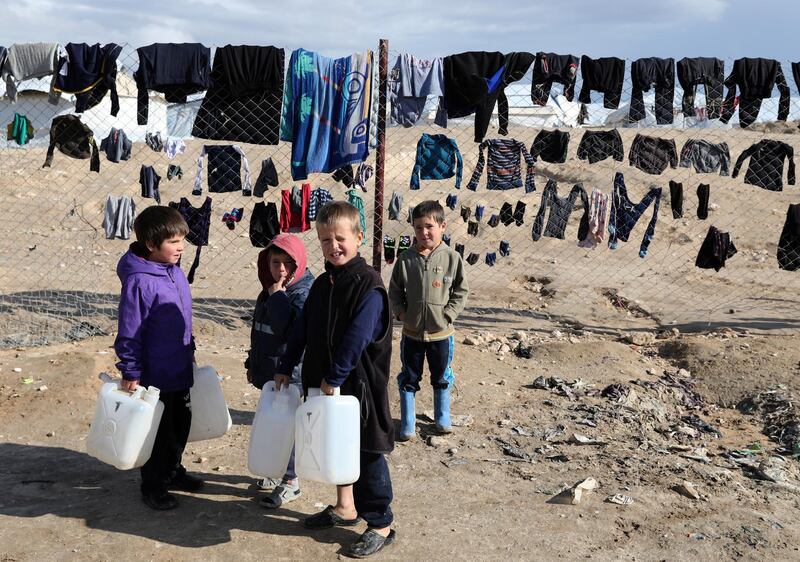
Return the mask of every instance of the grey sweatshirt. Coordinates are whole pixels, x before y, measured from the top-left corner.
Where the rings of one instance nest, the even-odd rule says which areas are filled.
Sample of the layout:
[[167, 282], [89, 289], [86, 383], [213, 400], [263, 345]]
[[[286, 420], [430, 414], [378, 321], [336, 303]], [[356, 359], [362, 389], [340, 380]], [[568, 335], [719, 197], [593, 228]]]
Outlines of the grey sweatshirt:
[[688, 168], [692, 164], [696, 172], [701, 173], [715, 173], [718, 171], [721, 176], [729, 176], [729, 171], [731, 158], [727, 143], [723, 142], [716, 144], [703, 140], [690, 139], [684, 145], [681, 151], [680, 158], [680, 166]]
[[126, 240], [130, 238], [131, 233], [135, 216], [135, 203], [130, 196], [117, 197], [113, 195], [109, 194], [106, 201], [103, 223], [105, 234], [107, 239], [111, 239], [118, 238]]
[[[55, 69], [57, 68], [59, 47], [58, 43], [24, 43], [11, 45], [8, 49], [7, 56], [1, 72], [2, 78], [7, 83], [7, 94], [9, 99], [12, 103], [17, 101], [17, 90], [19, 82], [29, 79], [40, 78], [51, 75], [55, 78]], [[49, 101], [53, 104], [57, 104], [61, 94], [54, 91], [51, 86]]]

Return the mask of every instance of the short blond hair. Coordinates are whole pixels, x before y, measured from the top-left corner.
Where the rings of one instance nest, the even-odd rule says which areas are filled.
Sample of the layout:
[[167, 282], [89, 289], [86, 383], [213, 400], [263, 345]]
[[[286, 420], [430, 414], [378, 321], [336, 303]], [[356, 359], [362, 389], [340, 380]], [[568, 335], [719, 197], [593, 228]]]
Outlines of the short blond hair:
[[348, 202], [342, 201], [335, 201], [326, 204], [320, 209], [317, 215], [316, 220], [317, 227], [329, 227], [341, 221], [349, 221], [355, 234], [361, 232], [361, 225], [360, 214], [357, 208]]

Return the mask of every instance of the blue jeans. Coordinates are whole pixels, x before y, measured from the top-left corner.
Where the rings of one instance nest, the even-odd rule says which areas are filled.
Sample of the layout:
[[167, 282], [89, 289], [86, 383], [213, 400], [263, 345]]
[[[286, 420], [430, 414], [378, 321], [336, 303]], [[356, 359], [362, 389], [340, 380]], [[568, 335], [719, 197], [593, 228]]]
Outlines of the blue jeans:
[[451, 367], [454, 347], [454, 335], [442, 340], [427, 342], [413, 339], [402, 335], [400, 346], [402, 369], [397, 378], [400, 390], [415, 392], [419, 391], [424, 369], [424, 361], [427, 356], [431, 380], [431, 384], [434, 389], [446, 389], [454, 382], [454, 374]]
[[362, 451], [360, 455], [360, 476], [353, 486], [354, 503], [359, 516], [367, 522], [369, 528], [379, 529], [389, 526], [393, 521], [393, 513], [390, 506], [393, 496], [392, 485], [388, 465], [384, 455], [380, 453], [370, 453]]

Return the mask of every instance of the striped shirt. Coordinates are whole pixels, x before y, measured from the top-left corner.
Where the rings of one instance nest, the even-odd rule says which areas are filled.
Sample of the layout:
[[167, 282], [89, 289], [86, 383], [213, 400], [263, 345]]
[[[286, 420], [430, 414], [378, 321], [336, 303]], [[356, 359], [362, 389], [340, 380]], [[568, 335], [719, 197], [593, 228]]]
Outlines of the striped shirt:
[[329, 191], [323, 188], [319, 188], [312, 190], [307, 210], [307, 215], [308, 221], [315, 221], [318, 211], [326, 204], [333, 201], [333, 197]]
[[471, 190], [475, 191], [482, 174], [485, 162], [484, 151], [488, 146], [488, 167], [486, 188], [490, 190], [504, 190], [522, 187], [520, 153], [526, 161], [525, 193], [535, 192], [534, 176], [534, 169], [535, 161], [524, 144], [516, 139], [491, 139], [482, 142], [479, 147], [479, 156], [477, 164], [467, 187]]

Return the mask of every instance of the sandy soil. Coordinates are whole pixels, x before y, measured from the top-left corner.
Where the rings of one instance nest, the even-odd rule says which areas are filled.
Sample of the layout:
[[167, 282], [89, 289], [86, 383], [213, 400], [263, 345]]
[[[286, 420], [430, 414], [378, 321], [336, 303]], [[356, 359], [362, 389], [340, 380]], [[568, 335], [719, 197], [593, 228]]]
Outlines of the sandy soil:
[[[399, 445], [389, 459], [394, 484], [397, 542], [380, 559], [550, 560], [555, 559], [646, 560], [697, 559], [797, 560], [800, 538], [797, 460], [780, 463], [785, 479], [777, 484], [753, 479], [726, 454], [758, 441], [764, 451], [753, 456], [757, 463], [779, 447], [762, 435], [759, 415], [744, 415], [728, 406], [775, 383], [783, 383], [791, 393], [800, 391], [795, 374], [800, 356], [797, 337], [761, 337], [728, 330], [711, 334], [685, 335], [644, 330], [622, 336], [643, 343], [635, 346], [611, 335], [563, 324], [535, 325], [498, 310], [492, 323], [494, 335], [469, 327], [472, 309], [461, 324], [455, 362], [457, 386], [452, 412], [465, 424], [444, 440], [430, 440], [432, 426], [424, 411], [432, 409], [431, 388], [425, 384], [418, 398], [418, 439]], [[84, 443], [102, 370], [113, 371], [113, 337], [96, 337], [72, 344], [0, 352], [0, 488], [0, 561], [141, 559], [145, 560], [314, 559], [331, 558], [364, 529], [305, 532], [297, 521], [333, 500], [332, 488], [305, 481], [302, 498], [275, 513], [259, 508], [245, 459], [257, 391], [245, 384], [242, 366], [247, 332], [200, 320], [197, 327], [200, 363], [213, 363], [225, 377], [223, 385], [235, 426], [223, 439], [189, 444], [183, 461], [209, 482], [203, 494], [180, 496], [181, 508], [168, 514], [150, 511], [138, 498], [137, 471], [121, 472], [86, 455]], [[680, 368], [687, 368], [702, 399], [695, 409], [685, 405], [685, 392], [659, 382], [667, 375], [688, 380]], [[532, 385], [538, 376], [580, 379], [573, 398]], [[534, 346], [531, 360], [493, 351], [515, 334]], [[590, 476], [599, 481], [599, 489], [574, 506], [563, 490]], [[694, 414], [721, 432], [722, 437], [701, 433], [689, 436], [681, 417]], [[620, 403], [598, 394], [610, 383], [623, 383], [633, 391]], [[694, 484], [702, 499], [688, 499], [672, 489], [686, 479]], [[574, 432], [602, 441], [604, 445], [577, 445], [569, 442]], [[618, 492], [632, 497], [634, 504], [625, 507], [603, 501]], [[399, 416], [396, 388], [390, 389], [394, 413]], [[696, 461], [681, 455], [708, 456]]]

